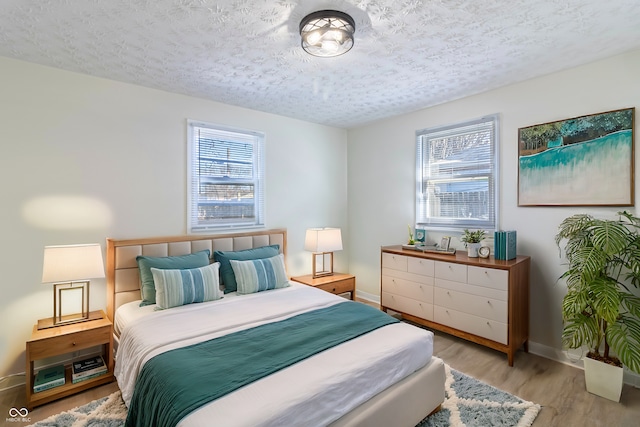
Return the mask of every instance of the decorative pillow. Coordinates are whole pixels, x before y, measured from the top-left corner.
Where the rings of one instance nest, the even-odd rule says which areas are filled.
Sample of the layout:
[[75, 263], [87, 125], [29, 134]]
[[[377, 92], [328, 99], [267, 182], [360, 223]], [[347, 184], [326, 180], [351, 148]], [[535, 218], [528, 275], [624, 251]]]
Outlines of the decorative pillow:
[[193, 269], [162, 269], [150, 268], [155, 283], [156, 309], [160, 310], [178, 306], [216, 300], [222, 298], [219, 283], [219, 263], [214, 263], [207, 266]]
[[214, 260], [220, 263], [220, 272], [222, 283], [225, 288], [224, 292], [227, 293], [237, 291], [237, 285], [235, 276], [229, 260], [252, 260], [272, 257], [279, 254], [279, 244], [274, 245], [266, 246], [238, 251], [214, 251]]
[[237, 294], [249, 294], [272, 289], [288, 287], [289, 283], [286, 274], [283, 255], [280, 254], [274, 257], [244, 261], [230, 260], [237, 284]]
[[140, 272], [142, 301], [139, 306], [148, 305], [156, 303], [154, 280], [150, 268], [167, 269], [183, 269], [203, 267], [209, 265], [210, 250], [204, 250], [191, 254], [179, 256], [161, 257], [139, 256], [136, 257]]

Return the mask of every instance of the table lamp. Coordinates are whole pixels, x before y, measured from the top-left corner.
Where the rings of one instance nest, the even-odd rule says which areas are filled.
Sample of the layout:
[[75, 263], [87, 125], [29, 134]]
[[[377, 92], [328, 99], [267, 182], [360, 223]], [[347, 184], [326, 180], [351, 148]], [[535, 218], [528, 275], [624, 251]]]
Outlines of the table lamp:
[[[50, 327], [102, 318], [101, 311], [89, 313], [89, 279], [105, 277], [104, 267], [101, 248], [100, 244], [78, 244], [80, 245], [48, 246], [44, 247], [44, 255], [42, 283], [54, 283], [54, 292], [53, 305], [54, 309], [53, 318], [49, 319], [44, 319], [38, 322], [38, 329], [44, 329]], [[63, 315], [63, 294], [70, 295], [80, 293], [81, 301], [81, 312], [76, 314]]]
[[[342, 250], [341, 230], [338, 228], [312, 228], [306, 230], [305, 243], [304, 249], [313, 252], [312, 262], [313, 278], [333, 275], [333, 251]], [[318, 272], [317, 265], [318, 256], [320, 257], [322, 265], [322, 269]], [[326, 267], [325, 258], [328, 255], [330, 259], [328, 270]]]

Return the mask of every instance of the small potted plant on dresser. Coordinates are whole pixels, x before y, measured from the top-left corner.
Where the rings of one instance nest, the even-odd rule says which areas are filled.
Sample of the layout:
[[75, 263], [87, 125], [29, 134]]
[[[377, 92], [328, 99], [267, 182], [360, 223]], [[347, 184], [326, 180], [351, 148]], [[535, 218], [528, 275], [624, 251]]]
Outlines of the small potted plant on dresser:
[[555, 237], [556, 243], [562, 252], [561, 242], [565, 242], [564, 250], [568, 263], [568, 269], [560, 278], [566, 281], [567, 293], [562, 302], [562, 310], [564, 325], [562, 340], [565, 347], [575, 349], [586, 346], [590, 349], [584, 360], [586, 391], [619, 402], [623, 384], [623, 365], [633, 372], [640, 373], [640, 299], [632, 289], [640, 286], [640, 219], [626, 212], [618, 212], [617, 220], [601, 220], [585, 214], [578, 214], [567, 218], [560, 224], [558, 233]]
[[478, 258], [478, 250], [481, 246], [481, 242], [484, 238], [486, 234], [485, 230], [479, 230], [471, 231], [468, 229], [464, 229], [460, 241], [465, 244], [465, 246], [467, 249], [468, 257]]

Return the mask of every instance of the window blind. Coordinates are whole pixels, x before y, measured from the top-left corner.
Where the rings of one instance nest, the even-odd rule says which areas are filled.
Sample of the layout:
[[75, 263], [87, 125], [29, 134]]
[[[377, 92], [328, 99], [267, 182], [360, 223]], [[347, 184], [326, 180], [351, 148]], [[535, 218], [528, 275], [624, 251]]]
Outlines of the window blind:
[[496, 229], [498, 220], [498, 140], [497, 136], [498, 116], [492, 115], [468, 122], [442, 127], [427, 129], [416, 132], [416, 163], [416, 224], [423, 227], [459, 229], [468, 228]]
[[264, 226], [264, 133], [234, 129], [192, 121], [188, 121], [189, 157], [189, 187], [188, 191], [189, 197], [188, 229], [193, 232], [224, 228], [243, 228]]

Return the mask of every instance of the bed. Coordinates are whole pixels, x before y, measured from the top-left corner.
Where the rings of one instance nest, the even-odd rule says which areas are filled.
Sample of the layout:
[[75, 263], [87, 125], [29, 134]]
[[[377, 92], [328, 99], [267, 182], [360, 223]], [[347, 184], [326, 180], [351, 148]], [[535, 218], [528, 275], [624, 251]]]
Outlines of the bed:
[[[340, 321], [358, 316], [368, 316], [360, 327], [372, 329], [354, 330], [352, 335], [320, 349], [310, 347], [308, 356], [300, 357], [254, 379], [244, 379], [245, 383], [220, 396], [209, 390], [202, 406], [187, 410], [168, 425], [190, 426], [211, 425], [240, 426], [316, 425], [345, 426], [414, 426], [425, 417], [439, 408], [444, 399], [444, 366], [441, 360], [433, 356], [433, 334], [422, 329], [399, 322], [387, 322], [388, 316], [370, 307], [311, 287], [287, 281], [286, 285], [259, 292], [245, 292], [249, 278], [238, 276], [238, 290], [209, 301], [157, 310], [153, 304], [140, 307], [140, 301], [146, 301], [144, 287], [142, 292], [138, 257], [178, 257], [220, 251], [225, 254], [276, 248], [278, 256], [270, 256], [268, 260], [282, 259], [286, 255], [287, 237], [285, 228], [244, 233], [203, 236], [196, 235], [123, 240], [107, 239], [107, 315], [114, 323], [116, 350], [116, 378], [131, 414], [149, 415], [157, 389], [174, 390], [179, 397], [191, 396], [196, 388], [184, 384], [166, 385], [173, 378], [168, 371], [180, 372], [179, 377], [186, 377], [181, 369], [169, 369], [190, 358], [193, 348], [225, 343], [231, 352], [207, 365], [213, 372], [224, 375], [244, 369], [245, 364], [256, 365], [254, 350], [246, 351], [240, 335], [262, 350], [273, 345], [277, 355], [292, 348], [304, 348], [307, 344], [290, 346], [285, 340], [295, 336], [296, 328], [325, 326], [326, 330], [303, 333], [317, 336], [310, 345], [317, 346], [319, 341], [335, 339], [328, 333], [347, 334]], [[166, 376], [146, 371], [162, 359], [174, 356], [165, 362]], [[143, 389], [143, 384], [157, 382], [162, 380], [162, 387]], [[232, 262], [234, 267], [242, 268], [253, 262]], [[207, 385], [213, 373], [199, 376]], [[277, 365], [276, 357], [269, 355], [269, 364]], [[165, 294], [158, 294], [157, 305], [161, 305]], [[158, 398], [158, 411], [166, 406]]]

